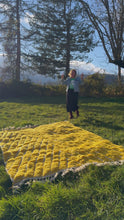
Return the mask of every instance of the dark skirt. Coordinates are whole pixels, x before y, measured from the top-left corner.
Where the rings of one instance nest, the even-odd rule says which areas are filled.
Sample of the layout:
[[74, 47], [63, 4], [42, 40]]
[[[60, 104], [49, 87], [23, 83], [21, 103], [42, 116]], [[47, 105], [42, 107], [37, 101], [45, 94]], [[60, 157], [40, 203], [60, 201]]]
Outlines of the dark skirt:
[[66, 104], [67, 112], [70, 112], [78, 110], [78, 92], [74, 92], [74, 90], [73, 89], [69, 89], [66, 94]]

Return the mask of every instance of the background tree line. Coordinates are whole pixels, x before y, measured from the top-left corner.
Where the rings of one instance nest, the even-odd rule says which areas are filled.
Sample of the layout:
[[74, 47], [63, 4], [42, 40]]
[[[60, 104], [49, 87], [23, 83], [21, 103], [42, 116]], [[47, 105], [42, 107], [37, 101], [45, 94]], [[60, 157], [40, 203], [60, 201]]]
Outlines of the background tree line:
[[[20, 0], [5, 0], [0, 0], [0, 13], [1, 17], [0, 28], [0, 36], [5, 55], [5, 63], [4, 72], [8, 73], [11, 77], [17, 81], [20, 81], [20, 72], [27, 69], [31, 69], [40, 74], [48, 74], [53, 76], [61, 71], [65, 71], [66, 77], [70, 68], [70, 60], [81, 60], [88, 59], [88, 53], [95, 47], [97, 43], [93, 37], [95, 30], [97, 31], [101, 42], [108, 58], [109, 62], [113, 63], [118, 66], [118, 78], [121, 79], [121, 70], [124, 66], [124, 11], [124, 0], [94, 0], [88, 3], [82, 0], [48, 0], [47, 2], [44, 0], [34, 0], [30, 1]], [[28, 19], [28, 26], [24, 25], [23, 19], [26, 15]]]

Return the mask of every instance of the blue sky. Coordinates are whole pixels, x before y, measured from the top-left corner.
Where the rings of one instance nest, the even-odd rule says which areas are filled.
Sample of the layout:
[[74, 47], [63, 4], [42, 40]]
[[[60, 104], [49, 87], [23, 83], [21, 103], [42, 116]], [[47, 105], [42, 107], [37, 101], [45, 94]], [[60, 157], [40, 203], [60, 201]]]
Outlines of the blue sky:
[[102, 46], [99, 46], [95, 48], [89, 55], [89, 56], [92, 60], [92, 62], [96, 67], [100, 67], [102, 69], [106, 71], [104, 72], [107, 72], [111, 74], [117, 74], [118, 68], [117, 66], [108, 62], [108, 59], [106, 55]]

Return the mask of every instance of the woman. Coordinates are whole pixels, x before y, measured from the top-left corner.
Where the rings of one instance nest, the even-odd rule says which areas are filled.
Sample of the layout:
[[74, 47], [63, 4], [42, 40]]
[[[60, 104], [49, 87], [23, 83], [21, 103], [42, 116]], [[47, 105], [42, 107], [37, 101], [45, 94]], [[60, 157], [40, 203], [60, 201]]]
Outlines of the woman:
[[64, 75], [61, 76], [62, 82], [65, 85], [67, 85], [66, 92], [66, 104], [67, 112], [69, 112], [70, 119], [74, 118], [73, 117], [73, 113], [71, 112], [76, 112], [77, 117], [79, 116], [78, 103], [78, 99], [79, 87], [83, 79], [83, 74], [81, 74], [81, 77], [77, 77], [76, 71], [77, 70], [74, 69], [70, 70], [69, 75], [69, 79], [68, 77], [65, 81], [64, 79]]

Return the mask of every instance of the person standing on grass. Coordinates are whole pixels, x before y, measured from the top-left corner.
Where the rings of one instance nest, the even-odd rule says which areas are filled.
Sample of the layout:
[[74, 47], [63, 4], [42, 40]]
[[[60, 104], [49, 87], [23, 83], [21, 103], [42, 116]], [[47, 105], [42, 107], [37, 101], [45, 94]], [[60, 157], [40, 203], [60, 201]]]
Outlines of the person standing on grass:
[[69, 112], [70, 119], [74, 118], [72, 112], [76, 112], [77, 117], [79, 116], [78, 103], [78, 99], [79, 87], [82, 82], [83, 78], [84, 75], [82, 73], [80, 77], [77, 77], [77, 74], [75, 69], [74, 69], [70, 70], [70, 71], [68, 75], [70, 76], [65, 80], [64, 79], [64, 75], [65, 74], [61, 75], [62, 84], [67, 86], [66, 91], [66, 106], [67, 112]]

